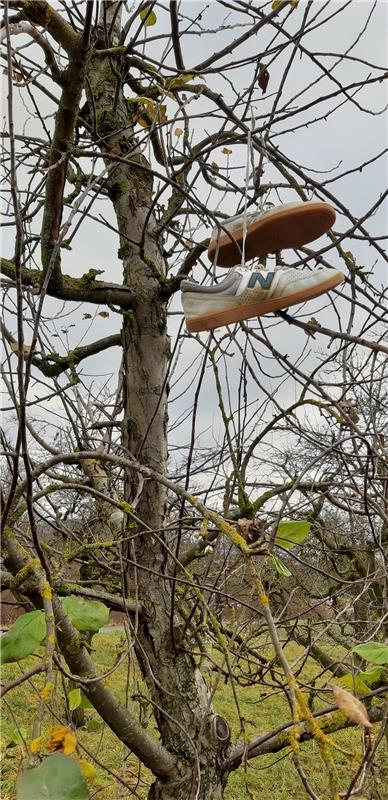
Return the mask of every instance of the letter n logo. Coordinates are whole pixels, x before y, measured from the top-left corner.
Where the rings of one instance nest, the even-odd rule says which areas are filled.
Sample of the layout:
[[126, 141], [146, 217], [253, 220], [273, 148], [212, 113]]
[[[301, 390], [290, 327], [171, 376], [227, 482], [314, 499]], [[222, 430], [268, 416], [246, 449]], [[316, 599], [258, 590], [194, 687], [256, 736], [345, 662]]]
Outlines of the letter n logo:
[[255, 272], [251, 274], [248, 284], [248, 288], [254, 288], [257, 282], [260, 284], [261, 288], [267, 290], [271, 287], [275, 274], [275, 272], [269, 272], [264, 275], [263, 273], [259, 272]]

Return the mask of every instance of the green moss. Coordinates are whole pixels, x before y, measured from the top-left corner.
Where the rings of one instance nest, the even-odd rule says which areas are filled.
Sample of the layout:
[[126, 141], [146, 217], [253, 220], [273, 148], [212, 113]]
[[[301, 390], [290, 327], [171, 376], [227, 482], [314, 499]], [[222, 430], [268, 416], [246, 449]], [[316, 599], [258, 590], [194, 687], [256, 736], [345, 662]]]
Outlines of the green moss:
[[107, 187], [108, 193], [110, 198], [113, 203], [117, 201], [120, 197], [128, 191], [128, 182], [124, 179], [116, 180], [109, 183]]
[[134, 512], [134, 510], [132, 506], [128, 503], [127, 502], [123, 502], [120, 504], [122, 509], [125, 513], [130, 514]]
[[124, 260], [132, 255], [132, 247], [127, 243], [123, 245], [118, 249], [117, 255], [120, 260]]
[[106, 109], [96, 114], [96, 121], [98, 134], [103, 137], [111, 134], [117, 129], [118, 125], [117, 117], [117, 113], [107, 109]]
[[113, 71], [110, 67], [105, 67], [101, 69], [99, 74], [101, 81], [111, 81], [115, 82], [116, 81], [116, 77]]
[[[78, 170], [74, 182], [74, 190], [63, 200], [64, 204], [71, 205], [76, 198], [82, 190], [83, 185], [87, 183], [87, 176], [81, 171], [83, 170]], [[67, 249], [71, 249], [67, 243], [69, 241], [64, 239], [61, 244], [61, 247], [67, 247]]]
[[103, 274], [104, 270], [97, 270], [92, 268], [87, 272], [82, 275], [80, 279], [77, 280], [76, 284], [77, 288], [82, 287], [83, 289], [87, 289], [91, 287], [94, 283], [97, 275]]

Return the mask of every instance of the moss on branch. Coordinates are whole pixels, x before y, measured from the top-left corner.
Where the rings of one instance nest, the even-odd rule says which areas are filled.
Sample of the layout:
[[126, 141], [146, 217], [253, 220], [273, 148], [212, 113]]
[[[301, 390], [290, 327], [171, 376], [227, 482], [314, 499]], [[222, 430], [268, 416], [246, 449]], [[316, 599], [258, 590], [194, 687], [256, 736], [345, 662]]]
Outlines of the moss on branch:
[[[99, 270], [90, 270], [79, 278], [63, 274], [61, 286], [49, 286], [47, 291], [48, 295], [65, 301], [86, 302], [97, 304], [115, 305], [127, 310], [134, 307], [134, 294], [129, 287], [95, 280], [95, 275], [99, 274]], [[32, 269], [22, 268], [21, 273], [21, 279], [24, 286], [39, 294], [43, 280], [43, 272], [38, 269]], [[16, 272], [15, 263], [1, 257], [0, 262], [3, 274], [12, 280], [16, 280]]]
[[59, 44], [70, 54], [75, 53], [77, 49], [80, 37], [66, 20], [45, 0], [22, 0], [21, 5], [21, 10], [25, 18], [31, 22], [46, 29], [55, 40]]

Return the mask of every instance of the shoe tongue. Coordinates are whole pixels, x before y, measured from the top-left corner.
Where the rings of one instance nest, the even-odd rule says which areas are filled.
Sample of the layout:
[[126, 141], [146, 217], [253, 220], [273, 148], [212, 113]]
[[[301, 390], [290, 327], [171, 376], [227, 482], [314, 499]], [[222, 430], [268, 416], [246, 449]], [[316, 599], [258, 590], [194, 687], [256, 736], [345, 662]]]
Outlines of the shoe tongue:
[[230, 269], [229, 268], [227, 275], [223, 278], [221, 282], [216, 285], [221, 286], [226, 288], [231, 287], [240, 276], [250, 272], [250, 270], [241, 266], [236, 266]]
[[241, 265], [235, 268], [236, 272], [241, 275], [245, 275], [260, 272], [264, 272], [269, 271], [262, 265], [258, 264], [258, 265], [251, 267], [246, 267]]
[[245, 274], [257, 271], [256, 268], [251, 269], [248, 267], [242, 265], [238, 265], [231, 270], [229, 271], [242, 275], [240, 274]]

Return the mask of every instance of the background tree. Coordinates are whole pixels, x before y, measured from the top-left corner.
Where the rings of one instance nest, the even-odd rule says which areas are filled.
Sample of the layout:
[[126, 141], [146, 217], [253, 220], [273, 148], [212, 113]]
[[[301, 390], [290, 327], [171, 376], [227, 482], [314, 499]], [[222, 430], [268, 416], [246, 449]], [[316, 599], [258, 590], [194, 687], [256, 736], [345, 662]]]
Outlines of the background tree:
[[[6, 4], [2, 33], [6, 46], [7, 128], [3, 135], [7, 190], [5, 215], [4, 381], [9, 397], [3, 443], [6, 467], [3, 513], [4, 583], [30, 608], [45, 610], [44, 657], [32, 672], [45, 671], [45, 680], [29, 740], [29, 767], [48, 752], [44, 737], [54, 707], [50, 699], [57, 672], [81, 690], [120, 742], [152, 773], [148, 798], [222, 798], [231, 773], [245, 763], [288, 748], [307, 795], [316, 798], [315, 775], [305, 775], [302, 741], [314, 738], [327, 774], [328, 796], [338, 799], [341, 785], [328, 741], [332, 732], [358, 722], [364, 730], [364, 748], [343, 796], [359, 793], [371, 771], [383, 728], [372, 744], [367, 718], [335, 696], [344, 713], [333, 716], [333, 696], [324, 692], [330, 678], [347, 675], [352, 689], [364, 662], [356, 664], [348, 649], [365, 639], [381, 642], [386, 622], [385, 561], [388, 528], [386, 446], [384, 237], [380, 229], [387, 190], [380, 178], [387, 151], [380, 117], [385, 111], [387, 69], [381, 64], [383, 4], [245, 3], [60, 3], [50, 7], [44, 0], [16, 0]], [[202, 282], [216, 274], [205, 255], [210, 228], [238, 211], [312, 197], [329, 201], [337, 209], [337, 223], [324, 240], [290, 254], [294, 265], [306, 270], [322, 264], [343, 269], [347, 284], [303, 308], [194, 337], [186, 334], [177, 297], [181, 280], [192, 272]], [[240, 734], [231, 736], [230, 721], [216, 713], [213, 698], [220, 680], [229, 680], [238, 710], [238, 688], [247, 684], [285, 694], [290, 709], [271, 732], [248, 732], [240, 713]], [[108, 676], [135, 657], [138, 670], [124, 702], [120, 701], [93, 659], [92, 635], [102, 624], [105, 607], [126, 613], [125, 648], [109, 666]], [[367, 683], [371, 720], [383, 720], [384, 650], [380, 668]], [[299, 673], [309, 655], [319, 663], [321, 675], [306, 687]], [[76, 604], [84, 597], [102, 602], [97, 622], [78, 620], [97, 606]], [[291, 666], [286, 644], [294, 640], [305, 648]], [[326, 648], [330, 635], [342, 649], [334, 661]], [[29, 669], [5, 687], [6, 692], [33, 676]], [[283, 525], [288, 519], [301, 522], [298, 530]], [[135, 691], [140, 673], [145, 690]], [[148, 729], [151, 716], [158, 735]]]

